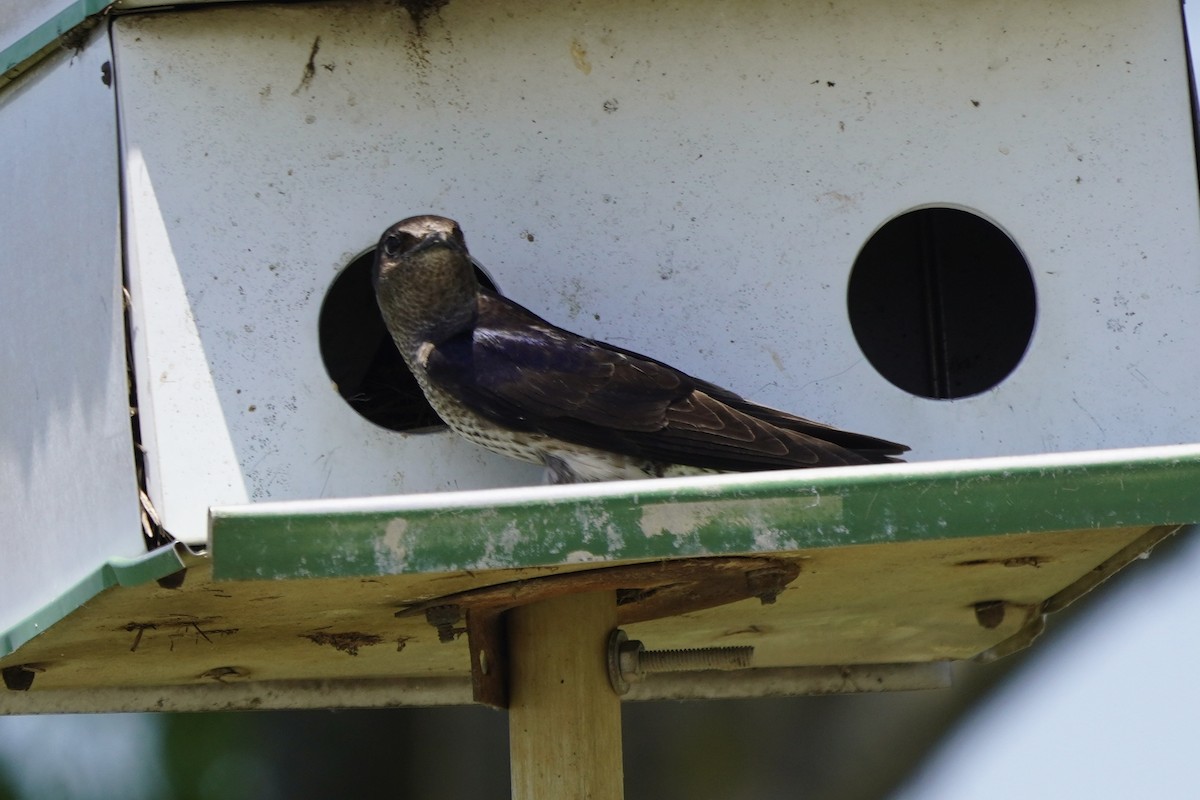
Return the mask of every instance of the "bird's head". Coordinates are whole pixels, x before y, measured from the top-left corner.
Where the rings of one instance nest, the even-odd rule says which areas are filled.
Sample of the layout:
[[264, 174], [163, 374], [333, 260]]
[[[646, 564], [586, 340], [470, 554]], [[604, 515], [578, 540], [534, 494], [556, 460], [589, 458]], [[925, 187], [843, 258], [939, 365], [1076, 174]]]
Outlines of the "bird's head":
[[462, 231], [454, 220], [434, 215], [422, 215], [405, 219], [389, 227], [381, 237], [377, 249], [373, 276], [377, 300], [385, 322], [402, 353], [423, 341], [438, 341], [461, 330], [473, 318], [479, 286]]

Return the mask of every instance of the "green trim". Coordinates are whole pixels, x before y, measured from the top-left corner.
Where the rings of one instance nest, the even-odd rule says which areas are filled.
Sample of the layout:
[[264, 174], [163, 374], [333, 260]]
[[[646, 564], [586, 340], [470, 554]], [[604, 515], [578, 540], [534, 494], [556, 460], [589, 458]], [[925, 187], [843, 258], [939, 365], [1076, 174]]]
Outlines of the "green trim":
[[61, 37], [82, 24], [90, 18], [103, 12], [115, 3], [111, 0], [78, 0], [0, 52], [0, 83], [12, 80], [50, 52], [58, 44]]
[[30, 640], [74, 611], [105, 590], [116, 585], [135, 586], [165, 577], [184, 567], [184, 563], [178, 551], [179, 545], [168, 545], [137, 558], [113, 558], [85, 577], [50, 603], [8, 629], [0, 631], [0, 657], [7, 656]]
[[210, 536], [215, 580], [236, 580], [366, 576], [553, 565], [587, 560], [606, 561], [785, 551], [850, 545], [987, 536], [1011, 533], [1193, 523], [1200, 521], [1200, 444], [1187, 446], [863, 467], [370, 498], [259, 504], [211, 509]]

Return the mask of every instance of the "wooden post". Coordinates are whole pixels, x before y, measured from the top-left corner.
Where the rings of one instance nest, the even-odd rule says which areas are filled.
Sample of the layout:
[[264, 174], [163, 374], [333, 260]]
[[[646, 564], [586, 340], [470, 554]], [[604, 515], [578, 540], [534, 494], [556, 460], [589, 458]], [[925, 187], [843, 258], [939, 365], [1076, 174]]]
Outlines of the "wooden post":
[[507, 614], [510, 679], [510, 747], [512, 800], [621, 800], [623, 792], [620, 700], [609, 684], [606, 661], [607, 636], [617, 625], [615, 592], [607, 591], [564, 596], [513, 609]]

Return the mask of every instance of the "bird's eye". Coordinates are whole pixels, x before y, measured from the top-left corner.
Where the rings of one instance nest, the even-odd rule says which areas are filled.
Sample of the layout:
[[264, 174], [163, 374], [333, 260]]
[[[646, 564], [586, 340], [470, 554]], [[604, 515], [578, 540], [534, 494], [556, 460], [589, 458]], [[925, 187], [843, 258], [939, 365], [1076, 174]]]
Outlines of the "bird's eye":
[[382, 246], [385, 256], [393, 258], [397, 257], [408, 249], [410, 235], [399, 233], [388, 234], [383, 240]]

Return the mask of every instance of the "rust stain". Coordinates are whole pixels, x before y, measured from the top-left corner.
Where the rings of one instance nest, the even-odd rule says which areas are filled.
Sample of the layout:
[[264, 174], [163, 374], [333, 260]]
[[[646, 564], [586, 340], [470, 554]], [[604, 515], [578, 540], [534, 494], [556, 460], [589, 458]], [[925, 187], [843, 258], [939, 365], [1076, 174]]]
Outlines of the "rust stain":
[[307, 62], [303, 69], [301, 80], [292, 94], [297, 95], [302, 91], [310, 87], [316, 71], [315, 58], [320, 48], [320, 36], [316, 36], [313, 41]]
[[157, 626], [153, 623], [148, 623], [128, 622], [122, 629], [128, 632], [134, 632], [135, 636], [132, 644], [130, 648], [130, 652], [135, 652], [138, 648], [141, 642], [145, 630], [150, 629], [155, 629]]
[[234, 678], [245, 678], [249, 676], [249, 670], [241, 667], [231, 666], [222, 666], [210, 669], [200, 674], [200, 677], [214, 680], [221, 683], [225, 683], [227, 679]]
[[142, 644], [144, 633], [148, 630], [157, 630], [161, 627], [175, 630], [167, 634], [168, 650], [174, 652], [176, 640], [189, 638], [196, 642], [202, 640], [212, 645], [214, 636], [228, 636], [238, 633], [239, 628], [206, 628], [201, 626], [210, 624], [217, 618], [178, 618], [182, 615], [171, 615], [177, 618], [148, 622], [130, 621], [118, 629], [135, 634], [129, 652], [136, 652]]
[[956, 562], [955, 566], [999, 565], [1010, 568], [1021, 567], [1038, 567], [1050, 560], [1046, 557], [1032, 555], [1004, 558], [974, 559]]
[[755, 624], [751, 624], [741, 628], [731, 629], [724, 632], [722, 636], [726, 637], [744, 635], [757, 635], [767, 633], [769, 629], [764, 626]]
[[407, 12], [415, 28], [415, 32], [418, 37], [423, 37], [425, 33], [424, 25], [427, 19], [448, 4], [449, 0], [400, 0], [400, 4]]
[[571, 40], [570, 52], [576, 68], [586, 75], [590, 74], [592, 67], [588, 57], [588, 53], [585, 45], [577, 38]]
[[1006, 611], [1006, 603], [1002, 600], [992, 600], [975, 603], [973, 607], [978, 624], [986, 629], [993, 629], [999, 626], [1004, 620]]
[[381, 636], [354, 631], [331, 633], [319, 631], [314, 633], [302, 634], [302, 638], [307, 638], [315, 644], [332, 646], [334, 649], [352, 656], [357, 656], [360, 648], [380, 644], [382, 640]]

